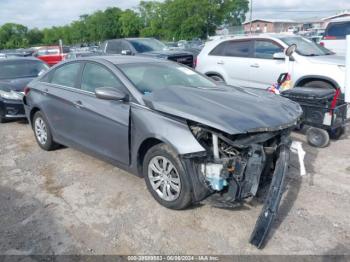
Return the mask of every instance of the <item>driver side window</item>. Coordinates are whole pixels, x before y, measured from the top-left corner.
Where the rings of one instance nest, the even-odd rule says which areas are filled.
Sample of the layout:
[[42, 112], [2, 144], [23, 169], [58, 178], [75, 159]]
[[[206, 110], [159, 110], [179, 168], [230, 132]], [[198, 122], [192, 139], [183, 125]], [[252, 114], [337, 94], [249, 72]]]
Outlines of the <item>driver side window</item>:
[[113, 73], [108, 70], [108, 69], [101, 65], [93, 63], [87, 63], [84, 68], [81, 85], [81, 89], [90, 92], [94, 93], [96, 88], [103, 87], [113, 87], [119, 89], [123, 88], [122, 87], [122, 83], [115, 77]]

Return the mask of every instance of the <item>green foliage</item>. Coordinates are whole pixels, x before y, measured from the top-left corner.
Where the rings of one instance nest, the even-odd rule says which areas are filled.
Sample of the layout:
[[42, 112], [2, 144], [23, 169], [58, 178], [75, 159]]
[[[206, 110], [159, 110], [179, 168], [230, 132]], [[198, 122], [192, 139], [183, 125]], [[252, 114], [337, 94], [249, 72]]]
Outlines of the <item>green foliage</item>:
[[0, 49], [9, 48], [19, 48], [29, 46], [44, 44], [58, 44], [59, 39], [62, 39], [65, 44], [97, 43], [103, 40], [124, 37], [135, 37], [139, 36], [150, 37], [154, 37], [166, 40], [171, 40], [190, 39], [199, 37], [204, 38], [215, 33], [216, 28], [222, 24], [233, 25], [231, 26], [240, 25], [245, 19], [245, 15], [248, 10], [249, 0], [165, 0], [164, 2], [152, 1], [141, 1], [139, 5], [138, 12], [128, 9], [124, 11], [116, 7], [108, 8], [103, 11], [98, 11], [90, 15], [85, 14], [80, 16], [80, 20], [74, 21], [70, 25], [47, 28], [40, 30], [35, 28], [30, 30], [23, 25], [10, 23], [5, 24], [0, 27]]

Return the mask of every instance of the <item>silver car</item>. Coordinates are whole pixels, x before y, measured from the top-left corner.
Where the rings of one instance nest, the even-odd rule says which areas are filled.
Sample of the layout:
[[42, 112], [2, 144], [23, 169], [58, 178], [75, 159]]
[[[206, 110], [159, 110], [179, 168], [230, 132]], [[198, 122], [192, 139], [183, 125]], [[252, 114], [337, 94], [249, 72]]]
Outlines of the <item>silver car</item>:
[[287, 171], [291, 131], [296, 124], [302, 112], [297, 104], [281, 97], [262, 91], [242, 89], [219, 84], [185, 66], [169, 61], [141, 57], [119, 56], [82, 58], [62, 63], [54, 67], [44, 75], [30, 83], [24, 98], [26, 114], [33, 128], [36, 140], [41, 148], [48, 150], [56, 149], [59, 144], [75, 148], [103, 159], [145, 179], [148, 188], [154, 198], [163, 206], [173, 209], [182, 209], [210, 197], [218, 207], [231, 207], [249, 197], [255, 196], [262, 181], [271, 181], [271, 186], [262, 215], [259, 219], [251, 239], [252, 244], [260, 247], [275, 215], [280, 201], [284, 177]]

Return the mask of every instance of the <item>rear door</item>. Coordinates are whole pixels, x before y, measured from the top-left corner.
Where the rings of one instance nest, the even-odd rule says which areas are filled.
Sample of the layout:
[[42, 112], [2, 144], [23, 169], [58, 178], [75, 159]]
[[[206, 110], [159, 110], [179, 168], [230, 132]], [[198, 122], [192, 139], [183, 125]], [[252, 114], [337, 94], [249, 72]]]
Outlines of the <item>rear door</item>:
[[339, 55], [345, 55], [346, 51], [346, 35], [350, 35], [350, 21], [346, 21], [342, 22], [331, 22], [328, 26], [325, 32], [324, 37], [322, 41], [323, 45], [327, 48]]
[[79, 62], [70, 62], [72, 63], [65, 64], [59, 67], [46, 76], [40, 85], [41, 99], [40, 105], [43, 112], [46, 115], [55, 138], [61, 143], [67, 145], [74, 145], [74, 130], [76, 126], [75, 123], [76, 108], [75, 101], [79, 100], [79, 93], [76, 92], [79, 82], [79, 76], [83, 67], [83, 63]]
[[79, 98], [74, 102], [76, 109], [74, 116], [75, 126], [73, 135], [75, 140], [80, 146], [109, 159], [115, 160], [123, 164], [129, 164], [129, 123], [130, 107], [128, 102], [105, 100], [96, 98], [95, 93], [95, 89], [99, 87], [112, 87], [120, 90], [128, 94], [127, 90], [109, 67], [99, 63], [87, 62], [84, 67], [81, 79]]
[[254, 59], [249, 68], [253, 87], [265, 89], [277, 82], [279, 75], [288, 71], [284, 59], [280, 60], [273, 59], [273, 55], [276, 53], [284, 53], [284, 48], [280, 45], [272, 40], [264, 39], [255, 39], [254, 44], [253, 55]]
[[216, 56], [216, 64], [224, 70], [226, 76], [225, 80], [228, 84], [237, 86], [246, 87], [251, 86], [251, 82], [250, 67], [254, 62], [252, 60], [252, 56], [253, 42], [249, 40], [237, 40], [235, 41], [227, 41], [221, 44], [216, 48], [212, 51], [213, 52], [209, 55]]

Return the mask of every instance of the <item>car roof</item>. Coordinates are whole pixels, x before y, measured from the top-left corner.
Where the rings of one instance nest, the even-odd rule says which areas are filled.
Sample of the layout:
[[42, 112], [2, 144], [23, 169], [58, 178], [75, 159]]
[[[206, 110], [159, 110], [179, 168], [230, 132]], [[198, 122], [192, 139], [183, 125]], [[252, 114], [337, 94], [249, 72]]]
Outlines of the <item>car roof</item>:
[[77, 60], [81, 60], [98, 61], [96, 62], [103, 60], [110, 62], [116, 65], [123, 64], [142, 63], [159, 63], [170, 62], [169, 60], [165, 60], [153, 58], [138, 56], [115, 55], [114, 55], [110, 55], [106, 56], [94, 56], [82, 58], [77, 58]]
[[270, 39], [279, 39], [287, 37], [301, 37], [301, 36], [293, 34], [288, 33], [282, 34], [284, 33], [265, 33], [261, 34], [243, 35], [234, 35], [222, 36], [221, 38], [206, 42], [208, 43], [206, 44], [215, 45], [216, 45], [223, 42], [233, 40], [240, 40], [259, 39], [263, 38]]
[[329, 24], [334, 23], [341, 22], [345, 22], [350, 21], [350, 16], [348, 16], [346, 17], [336, 18], [329, 21]]

